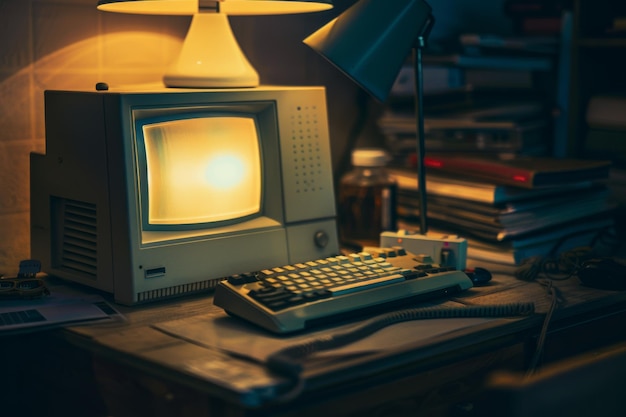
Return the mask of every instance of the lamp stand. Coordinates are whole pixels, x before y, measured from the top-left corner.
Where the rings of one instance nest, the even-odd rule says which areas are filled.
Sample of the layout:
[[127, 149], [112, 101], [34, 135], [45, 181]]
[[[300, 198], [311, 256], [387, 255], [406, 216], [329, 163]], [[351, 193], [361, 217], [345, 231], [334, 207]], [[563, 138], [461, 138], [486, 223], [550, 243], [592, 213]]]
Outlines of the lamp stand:
[[210, 13], [201, 11], [193, 15], [192, 21], [178, 58], [170, 67], [164, 77], [164, 84], [168, 87], [196, 87], [201, 88], [212, 87], [219, 88], [242, 87], [255, 87], [259, 85], [259, 76], [242, 51], [231, 29], [228, 17], [222, 13]]
[[428, 231], [427, 216], [427, 195], [424, 163], [425, 147], [425, 139], [424, 116], [422, 104], [423, 102], [423, 71], [422, 54], [426, 44], [425, 39], [429, 33], [434, 23], [434, 18], [431, 16], [424, 29], [423, 34], [418, 37], [413, 48], [413, 54], [414, 74], [415, 80], [414, 87], [415, 107], [417, 142], [416, 149], [417, 153], [416, 156], [419, 202], [420, 234], [426, 235]]

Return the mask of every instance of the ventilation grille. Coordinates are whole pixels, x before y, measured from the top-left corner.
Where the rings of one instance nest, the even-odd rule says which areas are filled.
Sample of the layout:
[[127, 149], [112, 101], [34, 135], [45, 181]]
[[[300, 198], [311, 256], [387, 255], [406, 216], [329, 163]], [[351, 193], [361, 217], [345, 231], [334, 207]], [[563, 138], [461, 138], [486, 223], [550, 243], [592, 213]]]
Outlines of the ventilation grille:
[[147, 302], [174, 297], [196, 293], [214, 289], [221, 279], [213, 279], [204, 281], [180, 285], [154, 290], [137, 293], [137, 302], [140, 303]]
[[317, 116], [318, 108], [315, 106], [298, 106], [295, 115], [292, 119], [291, 130], [291, 163], [293, 175], [293, 179], [296, 193], [308, 193], [320, 191], [325, 183], [323, 179], [324, 175], [324, 170], [322, 164], [322, 154], [320, 150], [320, 140], [321, 142]]
[[62, 217], [60, 234], [61, 238], [60, 253], [58, 253], [58, 263], [62, 269], [74, 271], [87, 278], [96, 279], [97, 273], [97, 230], [96, 205], [72, 200], [62, 200], [59, 207]]

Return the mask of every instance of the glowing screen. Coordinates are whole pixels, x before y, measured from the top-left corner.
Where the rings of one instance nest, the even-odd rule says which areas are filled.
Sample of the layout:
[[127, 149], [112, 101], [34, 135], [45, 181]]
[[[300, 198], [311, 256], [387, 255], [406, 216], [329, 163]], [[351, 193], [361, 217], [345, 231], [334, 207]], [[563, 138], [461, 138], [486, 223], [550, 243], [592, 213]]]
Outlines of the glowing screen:
[[215, 116], [190, 118], [147, 124], [143, 126], [143, 131], [147, 164], [148, 212], [148, 223], [158, 225], [195, 224], [230, 220], [258, 213], [261, 205], [261, 161], [256, 124], [252, 117], [230, 116]]

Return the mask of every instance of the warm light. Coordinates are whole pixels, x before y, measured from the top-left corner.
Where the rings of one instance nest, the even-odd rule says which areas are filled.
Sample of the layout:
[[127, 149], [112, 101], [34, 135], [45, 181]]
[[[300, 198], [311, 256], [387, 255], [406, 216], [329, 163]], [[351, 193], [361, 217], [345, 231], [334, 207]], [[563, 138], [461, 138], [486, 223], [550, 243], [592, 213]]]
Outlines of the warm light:
[[143, 127], [148, 177], [148, 224], [166, 225], [171, 224], [193, 224], [231, 220], [258, 213], [261, 205], [262, 182], [259, 144], [255, 120], [250, 117], [225, 116], [221, 117], [204, 117], [148, 124]]
[[129, 0], [125, 1], [101, 0], [98, 5], [98, 9], [104, 11], [137, 14], [170, 15], [193, 15], [191, 24], [183, 45], [180, 55], [163, 77], [164, 84], [169, 87], [223, 88], [240, 87], [257, 87], [260, 83], [259, 76], [244, 54], [233, 34], [228, 19], [228, 15], [271, 15], [316, 12], [333, 8], [330, 0], [299, 1], [281, 0]]
[[246, 177], [247, 168], [240, 156], [235, 154], [225, 154], [212, 157], [207, 164], [206, 176], [207, 184], [212, 188], [226, 190], [232, 189], [240, 185]]

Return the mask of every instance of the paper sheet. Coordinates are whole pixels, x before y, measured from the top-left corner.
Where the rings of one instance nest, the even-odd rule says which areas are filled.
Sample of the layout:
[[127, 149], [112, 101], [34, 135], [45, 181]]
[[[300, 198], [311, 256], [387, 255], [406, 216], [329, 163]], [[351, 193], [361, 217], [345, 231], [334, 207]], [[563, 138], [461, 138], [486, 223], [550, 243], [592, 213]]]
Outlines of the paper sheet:
[[0, 314], [5, 314], [17, 313], [29, 310], [37, 310], [45, 320], [28, 322], [3, 323], [0, 327], [0, 334], [5, 334], [10, 332], [31, 331], [58, 326], [116, 320], [117, 321], [124, 321], [125, 317], [108, 303], [100, 295], [76, 295], [65, 292], [59, 287], [52, 287], [51, 294], [40, 298], [4, 300], [0, 301]]

